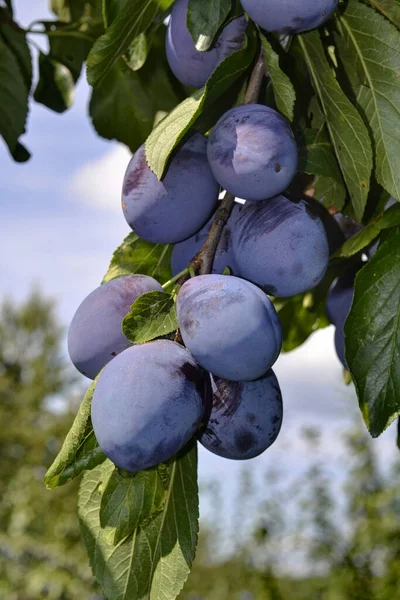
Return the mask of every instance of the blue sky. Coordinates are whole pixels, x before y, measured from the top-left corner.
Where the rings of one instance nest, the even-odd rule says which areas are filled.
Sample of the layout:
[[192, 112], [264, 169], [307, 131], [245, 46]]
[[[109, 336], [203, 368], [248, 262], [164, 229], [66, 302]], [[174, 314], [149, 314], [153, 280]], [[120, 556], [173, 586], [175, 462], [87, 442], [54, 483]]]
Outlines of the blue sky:
[[[1, 250], [0, 277], [0, 297], [11, 295], [18, 301], [26, 297], [33, 283], [39, 284], [44, 293], [57, 298], [60, 318], [66, 327], [82, 299], [100, 283], [113, 251], [129, 231], [120, 208], [120, 191], [123, 174], [129, 159], [129, 152], [123, 146], [98, 138], [87, 116], [89, 89], [83, 76], [78, 84], [74, 107], [62, 116], [33, 103], [24, 142], [33, 154], [32, 159], [22, 166], [13, 163], [4, 144], [0, 141]], [[284, 398], [285, 414], [283, 428], [276, 444], [262, 456], [245, 464], [259, 484], [259, 493], [254, 495], [254, 503], [263, 495], [262, 483], [266, 469], [275, 466], [289, 479], [307, 469], [314, 458], [299, 433], [302, 427], [315, 426], [322, 432], [323, 442], [319, 458], [326, 464], [339, 485], [343, 475], [341, 460], [343, 449], [340, 432], [356, 420], [360, 420], [354, 388], [344, 386], [341, 366], [334, 353], [332, 327], [316, 334], [301, 348], [280, 358], [274, 368], [280, 382]], [[200, 450], [200, 481], [219, 480], [224, 497], [229, 498], [234, 494], [243, 464], [225, 460]], [[35, 19], [49, 17], [46, 0], [16, 0], [17, 18], [25, 25]], [[386, 464], [396, 457], [395, 432], [393, 427], [374, 443], [381, 461]], [[202, 507], [206, 513], [209, 505], [204, 501]], [[231, 517], [228, 509], [226, 520]]]

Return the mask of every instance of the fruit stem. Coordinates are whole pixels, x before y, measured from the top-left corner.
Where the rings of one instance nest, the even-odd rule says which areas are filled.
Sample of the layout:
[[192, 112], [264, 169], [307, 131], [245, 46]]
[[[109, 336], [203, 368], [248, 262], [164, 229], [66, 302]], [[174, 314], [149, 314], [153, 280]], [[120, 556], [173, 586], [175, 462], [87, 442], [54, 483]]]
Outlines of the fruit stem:
[[[212, 272], [212, 266], [217, 248], [223, 229], [231, 214], [234, 204], [235, 196], [227, 192], [221, 202], [219, 207], [216, 212], [214, 221], [211, 227], [205, 243], [200, 251], [195, 258], [195, 263], [200, 265], [200, 274], [207, 274]], [[245, 96], [244, 104], [252, 104], [257, 102], [265, 73], [265, 64], [262, 49], [253, 68]]]
[[169, 287], [175, 283], [181, 278], [187, 275], [188, 274], [190, 274], [190, 269], [191, 268], [187, 267], [186, 268], [168, 281], [162, 285], [162, 288], [165, 289]]

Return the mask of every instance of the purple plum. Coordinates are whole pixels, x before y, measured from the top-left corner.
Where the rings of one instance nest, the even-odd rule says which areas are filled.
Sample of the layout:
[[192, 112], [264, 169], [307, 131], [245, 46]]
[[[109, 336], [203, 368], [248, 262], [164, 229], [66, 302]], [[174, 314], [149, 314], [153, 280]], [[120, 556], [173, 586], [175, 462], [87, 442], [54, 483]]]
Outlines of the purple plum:
[[76, 368], [84, 375], [93, 380], [104, 366], [118, 354], [131, 345], [127, 338], [123, 335], [121, 327], [123, 318], [128, 314], [131, 306], [138, 297], [147, 292], [164, 289], [155, 279], [145, 275], [128, 275], [110, 281], [98, 287], [85, 298], [78, 308], [72, 320], [68, 333], [68, 349], [71, 360]]
[[208, 139], [207, 150], [208, 159], [215, 178], [223, 188], [237, 197], [247, 200], [258, 201], [273, 197], [285, 190], [292, 180], [297, 170], [298, 155], [297, 146], [289, 124], [286, 119], [273, 109], [259, 104], [240, 105], [227, 111], [215, 125]]
[[219, 186], [214, 178], [207, 160], [206, 149], [206, 137], [196, 132], [173, 156], [164, 178], [160, 182], [147, 164], [144, 144], [139, 148], [133, 156], [128, 166], [123, 183], [122, 206], [125, 217], [129, 225], [138, 236], [147, 241], [157, 243], [177, 243], [191, 236], [205, 224], [215, 210], [218, 200]]
[[201, 52], [197, 50], [187, 27], [187, 16], [188, 0], [175, 0], [168, 27], [166, 42], [166, 48], [167, 58], [171, 69], [179, 81], [185, 85], [198, 88], [203, 86], [216, 68], [225, 58], [234, 52], [240, 50], [244, 43], [247, 24], [246, 18], [242, 16], [232, 20], [223, 28], [212, 47], [208, 51]]

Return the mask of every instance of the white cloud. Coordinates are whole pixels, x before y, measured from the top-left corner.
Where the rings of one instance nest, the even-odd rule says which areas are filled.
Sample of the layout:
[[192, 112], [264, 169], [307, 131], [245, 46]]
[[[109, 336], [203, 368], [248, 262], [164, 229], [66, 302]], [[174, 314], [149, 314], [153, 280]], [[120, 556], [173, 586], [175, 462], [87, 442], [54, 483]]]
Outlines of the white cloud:
[[100, 209], [121, 213], [120, 201], [123, 178], [129, 161], [131, 157], [130, 151], [124, 145], [114, 145], [108, 152], [99, 158], [94, 159], [88, 162], [75, 172], [71, 181], [69, 188], [72, 195], [78, 196], [78, 200]]

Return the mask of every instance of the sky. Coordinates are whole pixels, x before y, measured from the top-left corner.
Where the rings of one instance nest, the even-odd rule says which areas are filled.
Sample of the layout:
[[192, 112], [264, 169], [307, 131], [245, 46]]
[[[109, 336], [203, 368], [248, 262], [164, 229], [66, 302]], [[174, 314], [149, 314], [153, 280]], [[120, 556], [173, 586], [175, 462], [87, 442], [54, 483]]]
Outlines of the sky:
[[[33, 284], [39, 285], [43, 293], [56, 298], [60, 320], [67, 327], [76, 309], [85, 296], [98, 286], [106, 270], [112, 253], [130, 231], [120, 209], [120, 193], [122, 180], [130, 155], [129, 151], [120, 144], [100, 139], [95, 132], [87, 115], [87, 107], [90, 91], [83, 74], [77, 86], [73, 108], [62, 115], [56, 114], [32, 102], [24, 143], [32, 153], [31, 161], [21, 165], [13, 162], [4, 144], [0, 139], [0, 196], [1, 200], [0, 233], [0, 300], [9, 295], [19, 302], [27, 296]], [[254, 505], [262, 498], [265, 472], [275, 466], [288, 480], [305, 471], [315, 459], [300, 433], [302, 427], [317, 427], [323, 440], [318, 457], [328, 468], [339, 489], [343, 479], [343, 447], [341, 432], [352, 424], [362, 423], [353, 386], [345, 387], [342, 369], [334, 351], [332, 326], [314, 335], [301, 348], [280, 357], [274, 368], [282, 390], [284, 405], [284, 420], [281, 433], [274, 445], [260, 457], [245, 463], [258, 485], [254, 498]], [[230, 520], [232, 506], [228, 501], [235, 495], [243, 463], [218, 458], [200, 447], [199, 476], [201, 484], [217, 479], [229, 505], [224, 519]], [[49, 17], [46, 0], [16, 0], [16, 17], [24, 26], [35, 19]], [[387, 466], [396, 455], [395, 432], [393, 427], [373, 443], [380, 461]], [[211, 507], [204, 493], [200, 507], [206, 516]], [[35, 36], [35, 42], [45, 48], [39, 36]]]

